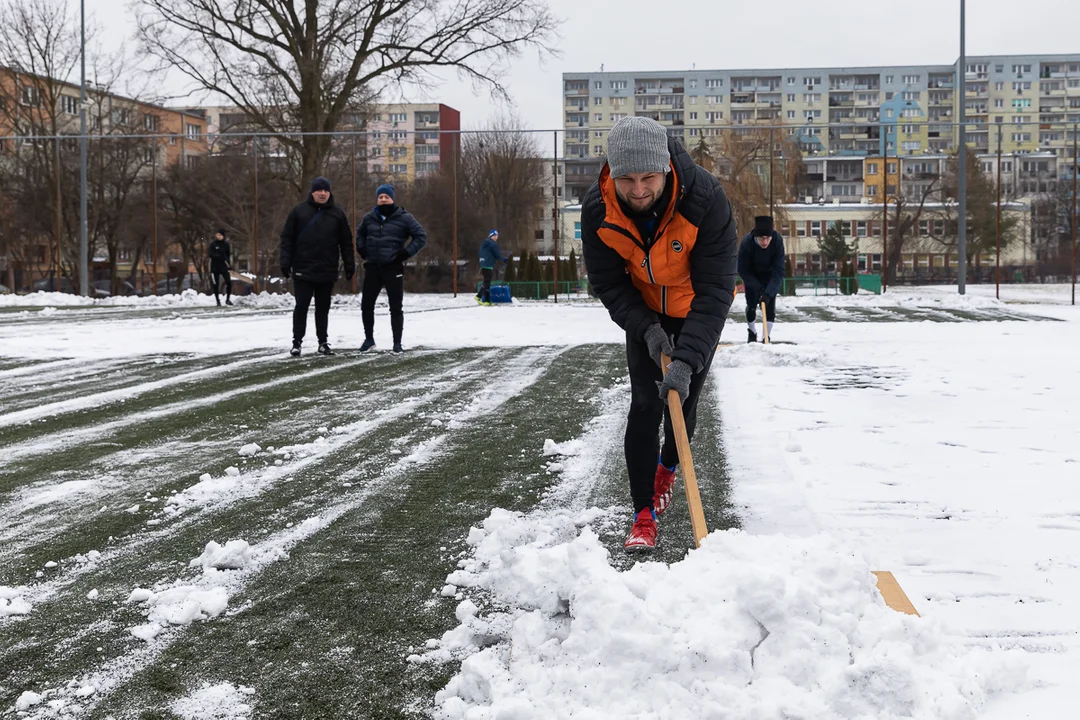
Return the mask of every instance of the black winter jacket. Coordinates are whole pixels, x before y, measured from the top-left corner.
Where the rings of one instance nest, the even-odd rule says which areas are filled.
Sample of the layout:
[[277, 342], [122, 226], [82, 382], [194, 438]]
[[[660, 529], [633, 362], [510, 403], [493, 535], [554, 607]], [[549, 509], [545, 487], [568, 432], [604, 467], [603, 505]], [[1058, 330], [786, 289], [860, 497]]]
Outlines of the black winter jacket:
[[229, 263], [231, 259], [231, 249], [228, 241], [215, 239], [210, 245], [208, 249], [208, 255], [210, 259], [210, 269], [212, 273], [226, 273], [229, 268]]
[[364, 216], [358, 225], [356, 235], [356, 249], [363, 262], [379, 265], [386, 265], [398, 261], [397, 255], [403, 250], [411, 258], [426, 246], [427, 239], [426, 232], [417, 220], [400, 206], [396, 206], [390, 215], [384, 220], [377, 206]]
[[757, 244], [754, 232], [749, 233], [742, 241], [739, 252], [738, 265], [738, 272], [747, 289], [763, 293], [774, 298], [778, 294], [785, 276], [785, 254], [782, 236], [774, 230], [768, 249], [763, 249]]
[[290, 213], [280, 236], [280, 265], [284, 274], [289, 270], [298, 279], [321, 283], [331, 283], [337, 281], [339, 274], [339, 262], [343, 261], [346, 274], [351, 276], [355, 271], [355, 261], [351, 241], [351, 229], [345, 213], [335, 205], [332, 194], [326, 204], [318, 205], [312, 197], [296, 206]]
[[[717, 178], [695, 163], [683, 146], [673, 139], [669, 139], [669, 149], [673, 171], [677, 174], [680, 190], [674, 210], [699, 229], [690, 257], [690, 280], [695, 293], [671, 358], [685, 361], [698, 373], [715, 350], [733, 299], [739, 238], [731, 205]], [[598, 180], [589, 189], [582, 207], [582, 232], [583, 254], [590, 283], [616, 323], [626, 331], [629, 338], [642, 342], [646, 330], [652, 323], [660, 322], [660, 315], [650, 307], [632, 281], [623, 258], [601, 240], [597, 232], [607, 215]]]

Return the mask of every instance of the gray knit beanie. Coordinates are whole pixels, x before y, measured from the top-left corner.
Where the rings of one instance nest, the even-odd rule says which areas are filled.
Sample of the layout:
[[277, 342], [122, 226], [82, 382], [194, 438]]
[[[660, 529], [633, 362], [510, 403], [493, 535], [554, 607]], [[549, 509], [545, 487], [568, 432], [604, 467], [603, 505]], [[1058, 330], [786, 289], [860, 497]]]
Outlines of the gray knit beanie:
[[608, 136], [608, 160], [611, 177], [619, 177], [633, 173], [652, 172], [666, 173], [670, 168], [670, 155], [668, 149], [668, 137], [663, 125], [647, 117], [631, 116], [619, 120], [611, 129]]

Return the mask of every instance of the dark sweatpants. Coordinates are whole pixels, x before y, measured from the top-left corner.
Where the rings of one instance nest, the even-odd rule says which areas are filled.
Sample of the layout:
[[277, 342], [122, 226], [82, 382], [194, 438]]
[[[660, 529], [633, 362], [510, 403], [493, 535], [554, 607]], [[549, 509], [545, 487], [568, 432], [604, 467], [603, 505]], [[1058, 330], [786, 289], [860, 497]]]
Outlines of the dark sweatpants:
[[[649, 355], [647, 343], [627, 337], [627, 359], [631, 385], [631, 401], [625, 437], [625, 454], [635, 514], [643, 508], [651, 506], [658, 455], [662, 463], [670, 468], [678, 464], [678, 454], [670, 418], [656, 384], [662, 380], [662, 371]], [[711, 353], [705, 367], [691, 378], [689, 395], [682, 407], [689, 439], [693, 438], [696, 421], [696, 405], [713, 359]], [[678, 335], [684, 322], [680, 319], [662, 316], [661, 323], [667, 333]], [[662, 419], [664, 428], [664, 442], [661, 450], [658, 431]]]
[[308, 310], [313, 297], [315, 301], [315, 320], [317, 339], [320, 344], [326, 343], [328, 336], [328, 315], [330, 307], [333, 283], [316, 283], [294, 277], [293, 281], [296, 304], [293, 317], [293, 339], [302, 341], [306, 333], [307, 318]]
[[226, 271], [212, 271], [212, 277], [215, 299], [220, 302], [219, 292], [222, 282], [224, 282], [226, 293], [226, 300], [231, 299], [232, 286], [231, 275]]
[[401, 344], [404, 320], [402, 307], [403, 295], [403, 264], [397, 263], [386, 265], [378, 265], [371, 263], [364, 263], [365, 272], [362, 290], [362, 318], [366, 340], [373, 340], [374, 324], [374, 310], [379, 293], [385, 286], [390, 309], [391, 325], [394, 344]]
[[[752, 288], [748, 286], [744, 289], [744, 294], [747, 305], [746, 310], [746, 319], [748, 323], [754, 323], [756, 319], [756, 314], [762, 301], [763, 290], [759, 288]], [[766, 299], [766, 320], [770, 322], [775, 322], [776, 312], [776, 296]]]
[[483, 283], [479, 296], [482, 302], [490, 302], [490, 290], [494, 272], [492, 268], [481, 268]]

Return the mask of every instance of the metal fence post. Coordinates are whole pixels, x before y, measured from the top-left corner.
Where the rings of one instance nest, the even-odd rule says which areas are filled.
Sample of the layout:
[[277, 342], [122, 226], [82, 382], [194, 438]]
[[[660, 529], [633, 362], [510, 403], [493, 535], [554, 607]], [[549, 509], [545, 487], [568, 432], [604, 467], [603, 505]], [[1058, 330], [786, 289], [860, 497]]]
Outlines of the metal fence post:
[[453, 137], [454, 144], [453, 149], [452, 201], [452, 213], [453, 217], [452, 228], [452, 285], [454, 298], [458, 296], [458, 267], [457, 263], [458, 255], [458, 189], [457, 185], [459, 148], [461, 139], [460, 131], [456, 131]]
[[259, 259], [258, 239], [259, 229], [259, 188], [258, 137], [253, 135], [252, 144], [252, 150], [254, 167], [253, 178], [253, 217], [252, 250], [255, 268], [254, 275], [253, 289], [255, 293], [259, 293], [259, 270], [260, 266]]
[[1001, 191], [1002, 139], [1002, 124], [998, 123], [997, 172], [997, 186], [996, 190], [997, 194], [996, 227], [995, 231], [996, 237], [995, 280], [995, 297], [1000, 300], [1000, 269], [1001, 225], [1001, 204], [1002, 200]]
[[553, 241], [554, 263], [553, 268], [554, 290], [554, 301], [557, 305], [558, 299], [559, 265], [559, 235], [557, 219], [558, 217], [558, 131], [553, 131], [553, 213], [552, 217], [553, 223]]

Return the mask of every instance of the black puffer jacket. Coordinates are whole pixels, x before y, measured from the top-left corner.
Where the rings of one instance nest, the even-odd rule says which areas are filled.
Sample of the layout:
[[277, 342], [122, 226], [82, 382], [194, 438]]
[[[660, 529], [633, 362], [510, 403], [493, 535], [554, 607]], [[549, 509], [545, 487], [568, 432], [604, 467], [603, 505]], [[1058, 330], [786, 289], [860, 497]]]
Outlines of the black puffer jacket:
[[208, 249], [208, 255], [210, 259], [210, 269], [212, 273], [225, 273], [228, 271], [231, 258], [231, 249], [229, 243], [225, 240], [221, 240], [215, 239], [210, 245]]
[[387, 265], [399, 260], [398, 256], [403, 250], [409, 258], [414, 256], [426, 245], [427, 239], [425, 230], [413, 216], [398, 205], [384, 221], [377, 205], [363, 217], [357, 227], [356, 240], [356, 249], [363, 262], [379, 265]]
[[[733, 299], [739, 238], [731, 205], [717, 178], [695, 163], [683, 146], [674, 139], [668, 139], [672, 168], [678, 180], [679, 192], [674, 211], [696, 229], [696, 239], [689, 256], [689, 280], [693, 290], [693, 296], [672, 357], [688, 363], [696, 372], [701, 370], [715, 349]], [[608, 209], [598, 180], [587, 193], [582, 209], [582, 232], [583, 254], [590, 283], [614, 320], [635, 340], [642, 341], [646, 330], [652, 323], [660, 322], [660, 313], [647, 303], [641, 291], [633, 282], [625, 259], [598, 235], [605, 223]], [[664, 243], [677, 239], [665, 234]]]
[[332, 195], [324, 205], [318, 205], [312, 197], [296, 206], [290, 213], [280, 236], [280, 265], [284, 274], [289, 271], [298, 279], [321, 283], [335, 282], [339, 275], [339, 262], [343, 261], [346, 274], [350, 276], [355, 272], [355, 259], [351, 242], [351, 229], [345, 213], [335, 205]]

